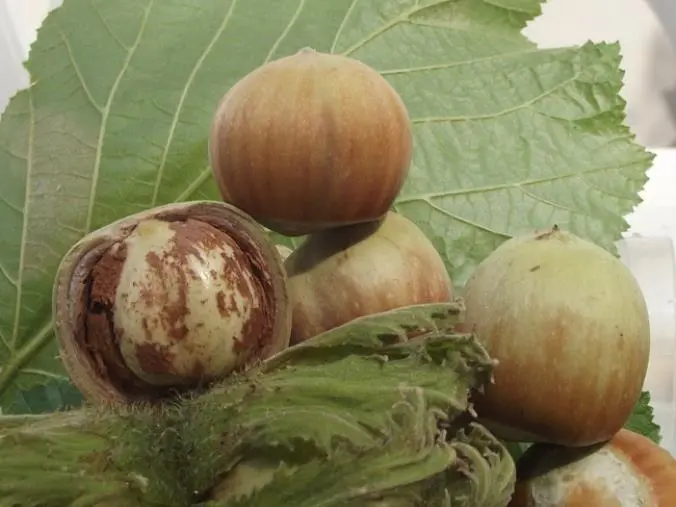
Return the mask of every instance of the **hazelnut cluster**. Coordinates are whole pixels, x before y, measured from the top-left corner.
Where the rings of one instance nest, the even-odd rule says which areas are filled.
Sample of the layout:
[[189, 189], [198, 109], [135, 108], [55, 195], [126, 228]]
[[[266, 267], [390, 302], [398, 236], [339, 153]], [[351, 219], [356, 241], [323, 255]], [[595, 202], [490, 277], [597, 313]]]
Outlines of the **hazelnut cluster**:
[[[54, 287], [54, 320], [64, 362], [74, 382], [90, 401], [162, 400], [179, 392], [197, 390], [324, 332], [364, 316], [407, 306], [454, 301], [453, 284], [438, 249], [417, 225], [392, 209], [406, 181], [413, 156], [412, 124], [402, 98], [382, 75], [361, 61], [306, 49], [256, 68], [229, 89], [215, 109], [209, 140], [209, 158], [213, 176], [223, 202], [199, 201], [162, 206], [124, 218], [86, 236], [64, 257]], [[481, 262], [462, 293], [467, 315], [457, 332], [473, 333], [497, 362], [493, 383], [472, 395], [480, 420], [500, 438], [581, 447], [617, 438], [640, 395], [647, 370], [650, 338], [647, 308], [640, 289], [628, 269], [609, 252], [556, 226], [549, 230], [523, 234], [505, 242]], [[307, 236], [296, 250], [274, 244], [269, 231], [288, 236]]]
[[[174, 396], [178, 392], [198, 389], [246, 368], [286, 348], [361, 316], [413, 304], [450, 301], [453, 297], [450, 277], [437, 250], [414, 223], [390, 210], [405, 181], [411, 161], [412, 143], [411, 124], [406, 107], [396, 91], [378, 72], [358, 60], [304, 49], [296, 54], [264, 65], [241, 79], [225, 94], [214, 114], [209, 145], [211, 169], [224, 202], [191, 202], [162, 206], [127, 217], [85, 237], [64, 257], [55, 286], [54, 314], [64, 362], [74, 382], [90, 400], [156, 400]], [[296, 252], [272, 242], [266, 227], [282, 235], [310, 235]]]

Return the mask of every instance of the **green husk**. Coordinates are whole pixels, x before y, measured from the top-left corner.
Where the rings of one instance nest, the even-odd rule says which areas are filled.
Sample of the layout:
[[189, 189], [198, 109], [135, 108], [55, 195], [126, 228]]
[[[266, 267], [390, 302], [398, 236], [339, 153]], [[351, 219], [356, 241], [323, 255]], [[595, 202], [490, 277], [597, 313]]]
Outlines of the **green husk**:
[[241, 375], [233, 376], [199, 397], [186, 397], [168, 405], [81, 410], [4, 424], [0, 417], [0, 506], [43, 507], [140, 507], [161, 506], [304, 507], [361, 506], [367, 507], [458, 506], [499, 507], [507, 504], [514, 485], [514, 463], [504, 447], [486, 430], [472, 421], [469, 393], [491, 379], [493, 363], [474, 337], [451, 332], [462, 310], [458, 304], [418, 306], [360, 319], [287, 350]]

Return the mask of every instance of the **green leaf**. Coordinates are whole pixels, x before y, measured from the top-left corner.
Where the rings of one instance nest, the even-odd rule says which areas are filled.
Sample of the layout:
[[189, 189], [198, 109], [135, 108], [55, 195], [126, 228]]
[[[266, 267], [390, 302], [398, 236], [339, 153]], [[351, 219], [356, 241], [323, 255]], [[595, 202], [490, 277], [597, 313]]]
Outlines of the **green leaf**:
[[525, 442], [501, 441], [506, 448], [515, 462], [517, 462], [529, 448], [534, 444]]
[[640, 434], [650, 439], [659, 445], [661, 441], [660, 427], [655, 423], [650, 394], [648, 391], [644, 391], [637, 402], [631, 415], [624, 427], [630, 430]]
[[414, 129], [414, 158], [410, 177], [395, 208], [419, 224], [443, 255], [458, 287], [478, 262], [507, 237], [524, 229], [557, 223], [610, 249], [627, 225], [622, 217], [636, 202], [652, 157], [634, 143], [624, 125], [618, 46], [589, 44], [579, 48], [540, 51], [519, 32], [540, 11], [538, 0], [274, 0], [116, 0], [65, 0], [62, 7], [51, 12], [40, 31], [27, 63], [32, 86], [13, 97], [0, 123], [0, 166], [3, 172], [0, 204], [0, 397], [14, 383], [21, 389], [46, 381], [52, 372], [61, 374], [51, 328], [50, 288], [60, 258], [83, 234], [131, 213], [167, 202], [218, 197], [207, 164], [207, 137], [212, 113], [220, 97], [241, 77], [263, 63], [307, 47], [354, 56], [377, 69], [398, 89], [411, 113]]
[[399, 406], [394, 419], [396, 425], [392, 432], [393, 437], [382, 445], [361, 453], [357, 463], [352, 455], [339, 450], [332, 459], [311, 461], [300, 467], [282, 467], [251, 494], [204, 504], [209, 507], [261, 507], [271, 505], [278, 507], [313, 507], [317, 506], [386, 507], [446, 506], [499, 507], [506, 505], [514, 490], [515, 466], [504, 447], [481, 426], [471, 425], [467, 432], [460, 432], [452, 443], [435, 440], [422, 433], [418, 420], [426, 415], [412, 404]]
[[81, 394], [68, 379], [64, 378], [54, 379], [43, 385], [37, 385], [25, 390], [15, 390], [13, 399], [2, 412], [9, 414], [37, 414], [53, 412], [56, 408], [67, 410], [79, 407], [83, 404], [84, 400]]
[[[309, 459], [332, 458], [338, 448], [355, 453], [379, 446], [391, 437], [390, 412], [404, 398], [416, 397], [435, 414], [436, 421], [449, 428], [449, 435], [453, 436], [464, 415], [470, 411], [469, 392], [489, 381], [492, 364], [490, 360], [478, 360], [477, 356], [486, 351], [471, 337], [440, 332], [413, 341], [385, 347], [374, 341], [368, 354], [329, 354], [322, 363], [299, 355], [296, 361], [272, 370], [253, 370], [242, 379], [231, 378], [189, 404], [191, 413], [198, 415], [186, 433], [193, 435], [199, 450], [192, 455], [199, 461], [190, 464], [190, 457], [183, 456], [183, 462], [191, 469], [204, 470], [207, 477], [191, 488], [201, 490], [200, 484], [210, 484], [213, 474], [250, 455], [260, 457], [282, 455], [287, 462], [305, 461]], [[211, 456], [212, 460], [207, 467], [205, 456]], [[352, 338], [353, 342], [362, 344], [366, 341]], [[227, 440], [223, 435], [235, 435]]]
[[[384, 506], [444, 505], [444, 499], [486, 507], [503, 506], [514, 488], [515, 464], [505, 449], [489, 432], [469, 419], [469, 393], [488, 379], [492, 363], [474, 337], [454, 334], [441, 324], [458, 309], [455, 304], [410, 308], [371, 317], [372, 326], [362, 319], [316, 339], [331, 351], [322, 364], [300, 353], [275, 369], [256, 368], [230, 377], [201, 396], [180, 399], [168, 406], [128, 406], [43, 415], [6, 416], [0, 419], [0, 498], [9, 498], [12, 505], [96, 505], [103, 495], [130, 505], [186, 505], [210, 498], [226, 500], [214, 492], [244, 465], [255, 463], [256, 477], [239, 475], [238, 483], [253, 481], [263, 488], [240, 505], [293, 505], [314, 507], [319, 496], [327, 505]], [[389, 331], [401, 336], [426, 324], [437, 330], [392, 344], [368, 338], [367, 333], [379, 334], [386, 321]], [[352, 343], [361, 353], [334, 353], [337, 345], [346, 350]], [[420, 326], [412, 326], [411, 314], [420, 314]], [[265, 464], [273, 472], [260, 485], [260, 476], [266, 477]], [[291, 480], [288, 484], [276, 477], [275, 471]], [[371, 503], [381, 497], [385, 503]], [[278, 500], [271, 502], [273, 491]]]
[[[384, 323], [388, 324], [389, 336], [402, 336], [411, 322], [411, 313], [422, 314], [422, 306], [366, 317], [314, 338], [313, 351], [330, 350], [323, 360], [303, 354], [285, 354], [289, 360], [281, 364], [271, 358], [276, 367], [252, 370], [253, 384], [238, 385], [234, 378], [196, 400], [192, 413], [199, 414], [196, 425], [183, 431], [197, 439], [204, 450], [196, 453], [200, 461], [187, 467], [210, 471], [201, 484], [212, 484], [214, 471], [239, 472], [239, 466], [228, 469], [228, 463], [249, 463], [252, 455], [258, 463], [222, 490], [242, 487], [241, 482], [265, 476], [271, 483], [247, 500], [232, 505], [250, 506], [267, 505], [276, 497], [275, 505], [316, 505], [318, 495], [328, 505], [369, 505], [390, 506], [439, 505], [448, 493], [454, 501], [470, 500], [468, 505], [502, 506], [511, 493], [514, 481], [514, 463], [505, 448], [483, 428], [471, 424], [468, 434], [462, 417], [469, 411], [468, 394], [488, 380], [492, 362], [473, 337], [439, 330], [392, 344], [378, 338]], [[427, 305], [427, 314], [443, 318], [442, 308], [455, 309], [455, 305]], [[435, 436], [441, 426], [449, 443], [441, 446]], [[206, 450], [210, 450], [214, 460], [205, 468]], [[262, 468], [259, 459], [267, 457], [269, 465]], [[236, 435], [235, 439], [224, 439], [224, 433]], [[302, 343], [289, 349], [306, 349]], [[272, 479], [278, 468], [279, 483]], [[380, 497], [382, 504], [369, 503]], [[221, 430], [225, 421], [230, 431]], [[423, 326], [430, 318], [418, 320]], [[200, 481], [192, 486], [200, 491]], [[280, 461], [290, 466], [279, 468]], [[337, 348], [345, 353], [335, 354]]]
[[106, 454], [110, 448], [112, 435], [119, 436], [119, 425], [111, 424], [104, 433], [82, 412], [62, 412], [41, 416], [26, 416], [20, 425], [12, 425], [12, 417], [0, 417], [0, 507], [24, 506], [29, 507], [56, 507], [80, 505], [84, 507], [93, 507], [99, 505], [124, 505], [130, 507], [151, 507], [138, 500], [145, 486], [143, 477], [136, 476], [106, 461]]
[[[453, 303], [425, 304], [402, 307], [389, 311], [360, 317], [287, 349], [264, 361], [260, 368], [264, 371], [269, 371], [302, 361], [322, 364], [332, 357], [345, 357], [349, 354], [387, 354], [402, 348], [389, 346], [405, 344], [413, 339], [426, 337], [439, 332], [452, 330], [455, 325], [459, 323], [464, 315], [464, 304], [459, 300]], [[478, 347], [470, 335], [462, 338], [472, 351], [476, 362], [482, 361], [487, 364], [492, 363], [483, 347]]]
[[[249, 507], [272, 505], [294, 505], [311, 507], [319, 504], [328, 505], [350, 505], [359, 499], [366, 505], [364, 498], [369, 499], [382, 495], [384, 490], [415, 484], [442, 473], [456, 462], [456, 454], [448, 444], [439, 440], [435, 413], [427, 407], [421, 389], [401, 393], [402, 400], [391, 409], [383, 412], [387, 437], [375, 440], [358, 452], [350, 447], [337, 447], [329, 458], [308, 459], [290, 476], [277, 478], [251, 498], [231, 504]], [[334, 416], [346, 414], [350, 411], [334, 412]], [[295, 436], [303, 433], [295, 430]], [[263, 437], [267, 443], [272, 439]], [[360, 460], [355, 460], [357, 454]]]

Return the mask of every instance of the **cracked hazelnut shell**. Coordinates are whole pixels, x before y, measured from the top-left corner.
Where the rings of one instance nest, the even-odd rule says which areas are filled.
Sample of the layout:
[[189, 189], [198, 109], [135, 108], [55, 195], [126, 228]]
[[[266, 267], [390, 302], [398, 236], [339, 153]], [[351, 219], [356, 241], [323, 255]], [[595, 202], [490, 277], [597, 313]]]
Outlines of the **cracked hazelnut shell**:
[[210, 166], [223, 199], [250, 214], [260, 223], [280, 234], [298, 236], [329, 228], [377, 220], [386, 214], [403, 186], [408, 173], [412, 152], [411, 124], [406, 107], [397, 92], [380, 73], [356, 59], [304, 49], [295, 54], [264, 64], [241, 79], [224, 96], [214, 113], [209, 144]]
[[284, 349], [288, 346], [291, 323], [285, 272], [279, 255], [263, 229], [248, 215], [225, 203], [191, 202], [163, 206], [132, 215], [93, 232], [74, 245], [61, 262], [54, 285], [53, 302], [54, 324], [64, 365], [75, 385], [90, 402], [112, 402], [162, 399], [182, 391], [198, 389]]

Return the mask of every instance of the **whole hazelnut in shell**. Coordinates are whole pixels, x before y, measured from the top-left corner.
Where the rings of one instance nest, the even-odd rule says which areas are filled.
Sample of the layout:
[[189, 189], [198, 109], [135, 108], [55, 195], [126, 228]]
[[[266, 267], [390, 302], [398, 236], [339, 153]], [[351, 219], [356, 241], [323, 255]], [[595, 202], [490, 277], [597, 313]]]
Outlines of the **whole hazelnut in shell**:
[[473, 399], [480, 418], [498, 437], [509, 440], [552, 443], [569, 446], [586, 446], [610, 439], [626, 422], [639, 398], [647, 371], [650, 346], [650, 329], [646, 303], [639, 285], [627, 267], [616, 257], [602, 248], [569, 232], [555, 227], [549, 230], [522, 235], [506, 241], [480, 263], [466, 284], [463, 296], [466, 309], [465, 319], [458, 331], [473, 332], [498, 364], [494, 370], [494, 383], [488, 384]]
[[408, 173], [412, 152], [411, 124], [407, 110], [399, 95], [383, 76], [364, 63], [348, 57], [303, 49], [297, 53], [265, 64], [242, 78], [225, 95], [214, 113], [209, 144], [210, 164], [222, 198], [253, 216], [258, 222], [281, 234], [297, 236], [334, 227], [371, 221], [381, 218], [387, 213], [402, 187]]
[[390, 212], [382, 219], [374, 222], [324, 231], [310, 235], [285, 261], [293, 317], [291, 344], [301, 342], [360, 317], [417, 304], [449, 302], [453, 300], [453, 287], [443, 260], [432, 243], [414, 222], [395, 212]]
[[66, 254], [59, 268], [54, 287], [53, 304], [54, 323], [64, 364], [74, 383], [87, 399], [94, 402], [152, 401], [166, 398], [178, 392], [200, 388], [268, 357], [288, 346], [291, 324], [285, 272], [279, 255], [261, 227], [248, 215], [225, 203], [193, 202], [159, 207], [130, 216], [87, 235]]

